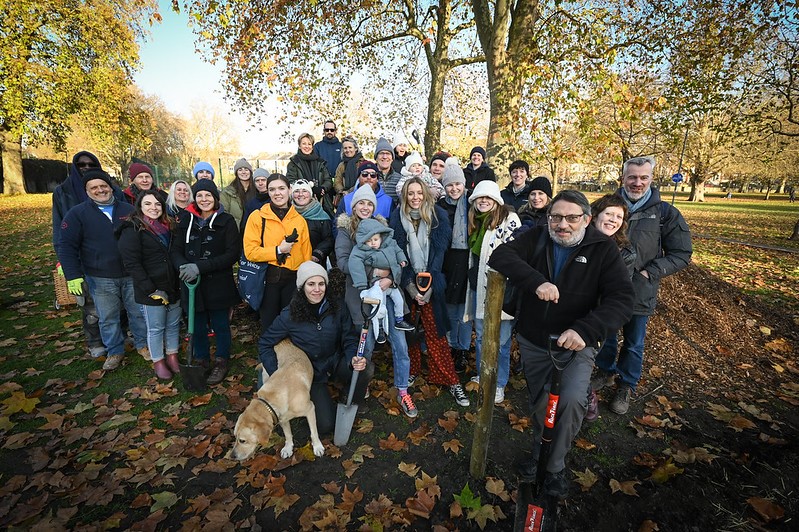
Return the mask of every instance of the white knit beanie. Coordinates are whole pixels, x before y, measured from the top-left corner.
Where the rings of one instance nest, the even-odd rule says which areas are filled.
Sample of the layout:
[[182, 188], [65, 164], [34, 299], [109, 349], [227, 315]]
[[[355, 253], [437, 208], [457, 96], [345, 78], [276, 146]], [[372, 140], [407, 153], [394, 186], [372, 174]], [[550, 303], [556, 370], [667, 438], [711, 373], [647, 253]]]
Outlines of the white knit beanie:
[[292, 193], [298, 189], [302, 189], [306, 190], [313, 195], [313, 184], [305, 179], [297, 179], [291, 186], [291, 191]]
[[306, 261], [300, 265], [297, 271], [296, 285], [298, 289], [302, 288], [307, 280], [312, 277], [317, 276], [322, 276], [327, 284], [328, 280], [328, 274], [324, 267], [313, 261]]
[[419, 164], [424, 165], [423, 159], [418, 151], [414, 151], [405, 158], [404, 165], [406, 169], [409, 169], [412, 164]]
[[502, 199], [499, 187], [496, 182], [489, 180], [485, 180], [479, 182], [475, 187], [469, 199], [470, 204], [480, 197], [488, 197], [495, 200], [500, 205], [504, 205], [504, 200]]
[[465, 184], [465, 176], [462, 168], [457, 163], [453, 164], [448, 163], [445, 167], [441, 180], [442, 186], [446, 187], [449, 183], [458, 183]]

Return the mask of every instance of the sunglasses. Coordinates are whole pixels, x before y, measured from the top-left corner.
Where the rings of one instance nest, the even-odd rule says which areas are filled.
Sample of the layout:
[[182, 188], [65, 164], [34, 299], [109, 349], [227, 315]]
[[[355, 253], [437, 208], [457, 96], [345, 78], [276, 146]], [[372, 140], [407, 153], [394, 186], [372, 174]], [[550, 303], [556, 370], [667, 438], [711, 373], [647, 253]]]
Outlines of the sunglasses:
[[324, 128], [323, 131], [326, 132], [335, 132], [336, 130], [336, 128]]
[[82, 162], [80, 162], [75, 165], [78, 168], [99, 168], [96, 164], [92, 163]]
[[377, 177], [377, 173], [373, 172], [361, 172], [360, 176], [374, 179], [378, 178]]

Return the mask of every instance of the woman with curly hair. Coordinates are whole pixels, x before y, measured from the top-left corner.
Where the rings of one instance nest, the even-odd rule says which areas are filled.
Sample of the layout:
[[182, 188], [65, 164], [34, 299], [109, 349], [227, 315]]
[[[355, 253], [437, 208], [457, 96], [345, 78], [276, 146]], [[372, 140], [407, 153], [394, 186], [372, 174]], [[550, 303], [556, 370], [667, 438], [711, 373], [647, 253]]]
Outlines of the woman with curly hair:
[[359, 370], [353, 403], [362, 403], [367, 388], [374, 372], [374, 364], [365, 357], [356, 356], [359, 338], [358, 333], [343, 302], [343, 294], [328, 293], [328, 276], [324, 267], [314, 261], [306, 261], [297, 269], [296, 290], [290, 302], [259, 339], [259, 356], [266, 378], [277, 370], [278, 364], [274, 346], [287, 338], [307, 355], [313, 367], [314, 375], [311, 387], [311, 399], [315, 407], [318, 432], [322, 434], [333, 432], [336, 418], [336, 405], [331, 396], [327, 385], [329, 381], [342, 385], [344, 390], [348, 389], [354, 368]]

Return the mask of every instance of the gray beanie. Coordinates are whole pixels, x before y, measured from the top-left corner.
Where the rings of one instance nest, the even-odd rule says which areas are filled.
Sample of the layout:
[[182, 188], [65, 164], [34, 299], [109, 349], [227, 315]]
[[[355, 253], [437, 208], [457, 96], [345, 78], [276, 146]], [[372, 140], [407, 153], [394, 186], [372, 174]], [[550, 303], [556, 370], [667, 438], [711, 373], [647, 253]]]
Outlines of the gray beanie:
[[351, 208], [359, 201], [363, 200], [370, 201], [376, 209], [377, 207], [377, 201], [376, 196], [371, 186], [367, 183], [368, 184], [364, 184], [357, 188], [353, 195], [350, 205]]
[[313, 261], [306, 261], [300, 265], [297, 271], [296, 285], [298, 289], [302, 288], [307, 280], [312, 277], [317, 276], [322, 276], [327, 284], [328, 280], [328, 274], [324, 267]]
[[261, 177], [268, 178], [270, 174], [266, 169], [262, 168], [259, 168], [254, 171], [253, 175], [253, 179], [257, 177]]
[[382, 137], [378, 141], [375, 150], [374, 154], [374, 158], [377, 159], [378, 154], [383, 151], [390, 153], [394, 158], [394, 151], [392, 145], [386, 138]]
[[459, 165], [455, 164], [447, 164], [444, 170], [441, 182], [444, 187], [451, 183], [460, 183], [465, 185], [465, 178], [464, 173], [462, 169]]
[[234, 165], [234, 173], [236, 173], [238, 169], [245, 168], [249, 170], [252, 176], [253, 170], [253, 169], [251, 165], [245, 158], [240, 158], [242, 159], [237, 160]]

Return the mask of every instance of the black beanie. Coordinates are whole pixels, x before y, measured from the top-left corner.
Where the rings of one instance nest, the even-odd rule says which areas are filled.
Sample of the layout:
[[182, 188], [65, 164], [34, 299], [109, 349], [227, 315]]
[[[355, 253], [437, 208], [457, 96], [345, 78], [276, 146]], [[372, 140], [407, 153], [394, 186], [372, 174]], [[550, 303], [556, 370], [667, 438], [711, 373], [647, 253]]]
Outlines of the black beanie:
[[113, 188], [112, 179], [110, 175], [102, 169], [96, 168], [89, 168], [83, 172], [83, 176], [84, 188], [89, 181], [97, 179], [100, 179], [106, 182], [109, 186], [109, 187]]
[[516, 160], [510, 164], [509, 169], [509, 174], [513, 172], [513, 170], [520, 168], [524, 169], [529, 178], [530, 173], [529, 169], [529, 165], [526, 161], [520, 160]]
[[539, 190], [545, 193], [547, 197], [552, 198], [552, 187], [549, 179], [544, 176], [539, 176], [532, 180], [530, 188], [531, 191], [535, 190]]
[[195, 197], [199, 191], [205, 191], [210, 192], [215, 199], [219, 202], [220, 196], [219, 191], [216, 185], [213, 180], [209, 179], [200, 179], [192, 186], [192, 190]]
[[486, 157], [486, 150], [482, 147], [478, 146], [474, 146], [470, 152], [469, 156], [471, 159], [471, 156], [475, 153], [480, 153], [485, 161]]
[[443, 151], [438, 151], [440, 152], [437, 152], [431, 157], [430, 162], [431, 167], [433, 165], [432, 164], [435, 160], [439, 160], [446, 164], [446, 159], [450, 157], [452, 155], [447, 152]]

